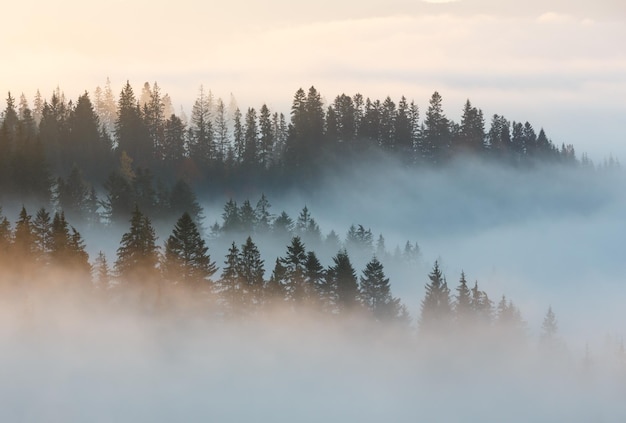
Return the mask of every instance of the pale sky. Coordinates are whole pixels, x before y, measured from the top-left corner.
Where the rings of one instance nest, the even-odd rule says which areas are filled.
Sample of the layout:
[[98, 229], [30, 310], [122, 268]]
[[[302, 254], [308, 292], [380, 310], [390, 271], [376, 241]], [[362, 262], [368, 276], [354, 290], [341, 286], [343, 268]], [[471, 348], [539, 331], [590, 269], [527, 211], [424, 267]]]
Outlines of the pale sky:
[[23, 92], [31, 102], [37, 88], [47, 98], [57, 85], [73, 100], [85, 90], [92, 92], [110, 77], [116, 96], [128, 78], [138, 94], [144, 81], [155, 82], [188, 112], [201, 84], [226, 101], [233, 92], [241, 108], [267, 103], [271, 109], [288, 113], [293, 93], [300, 87], [315, 85], [329, 103], [336, 95], [360, 93], [373, 98], [408, 96], [420, 106], [422, 116], [435, 89], [443, 96], [445, 112], [456, 120], [467, 97], [489, 117], [498, 112], [510, 120], [529, 121], [538, 129], [542, 126], [555, 143], [571, 143], [597, 160], [612, 153], [626, 163], [626, 47], [626, 2], [620, 0], [571, 1], [565, 0], [515, 2], [499, 0], [459, 0], [445, 3], [403, 0], [372, 1], [368, 0], [318, 1], [307, 4], [285, 0], [247, 1], [146, 0], [95, 2], [80, 0], [14, 2], [3, 6], [3, 21], [0, 25], [0, 91], [4, 98], [9, 90], [17, 97]]

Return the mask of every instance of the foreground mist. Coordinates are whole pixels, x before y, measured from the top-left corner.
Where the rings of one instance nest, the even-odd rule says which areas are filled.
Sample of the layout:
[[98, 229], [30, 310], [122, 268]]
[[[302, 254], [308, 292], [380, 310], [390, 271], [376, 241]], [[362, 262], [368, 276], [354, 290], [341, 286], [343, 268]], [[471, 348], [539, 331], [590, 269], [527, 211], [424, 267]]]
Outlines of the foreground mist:
[[586, 360], [539, 348], [535, 343], [510, 343], [469, 331], [460, 337], [419, 337], [410, 329], [379, 324], [359, 317], [328, 318], [315, 314], [277, 310], [251, 320], [223, 321], [206, 315], [139, 312], [123, 307], [114, 307], [80, 297], [61, 296], [51, 305], [48, 298], [32, 298], [17, 306], [3, 303], [0, 330], [2, 369], [0, 418], [4, 421], [39, 421], [56, 422], [79, 421], [215, 421], [340, 422], [351, 421], [578, 422], [619, 422], [626, 416], [623, 398], [626, 391], [625, 363], [597, 355]]
[[[626, 417], [626, 360], [621, 341], [624, 334], [623, 277], [626, 265], [620, 252], [626, 231], [623, 175], [578, 169], [538, 169], [516, 172], [475, 162], [440, 172], [408, 171], [393, 163], [381, 163], [327, 175], [316, 192], [268, 193], [275, 216], [285, 209], [293, 218], [305, 204], [319, 223], [323, 235], [334, 229], [342, 238], [350, 225], [361, 224], [385, 236], [389, 252], [408, 241], [419, 243], [419, 257], [408, 263], [384, 261], [392, 292], [406, 305], [412, 322], [380, 322], [363, 313], [322, 313], [314, 307], [273, 306], [247, 313], [225, 313], [212, 297], [164, 290], [152, 296], [125, 290], [124, 284], [106, 290], [78, 284], [65, 271], [47, 273], [15, 285], [15, 279], [4, 279], [0, 297], [0, 359], [3, 365], [0, 386], [0, 421], [212, 421], [343, 422], [347, 421], [574, 422], [622, 422]], [[513, 338], [495, 327], [462, 326], [426, 334], [420, 327], [419, 314], [432, 267], [437, 260], [453, 294], [463, 270], [471, 287], [476, 279], [495, 304], [505, 293], [521, 311], [526, 327], [525, 335]], [[84, 231], [91, 262], [102, 248], [112, 262], [124, 228], [109, 228], [103, 233]], [[275, 258], [284, 254], [289, 241], [254, 236], [265, 261], [265, 281], [269, 279]], [[243, 244], [245, 234], [208, 240], [210, 255], [223, 272], [224, 258], [231, 243]], [[541, 323], [550, 305], [556, 314], [559, 329], [554, 343], [541, 342]], [[203, 199], [207, 227], [219, 218], [227, 198]], [[337, 249], [316, 248], [323, 266], [330, 266]], [[359, 274], [370, 256], [350, 255]], [[171, 226], [157, 229], [161, 246], [171, 231]], [[261, 192], [249, 192], [251, 200]]]

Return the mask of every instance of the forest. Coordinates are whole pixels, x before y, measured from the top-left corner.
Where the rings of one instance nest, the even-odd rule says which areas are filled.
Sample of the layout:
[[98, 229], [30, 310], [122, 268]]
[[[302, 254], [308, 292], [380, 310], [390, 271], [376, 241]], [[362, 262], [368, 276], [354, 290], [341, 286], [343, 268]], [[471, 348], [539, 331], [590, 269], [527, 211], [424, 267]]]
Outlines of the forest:
[[[313, 189], [325, 172], [384, 155], [397, 158], [403, 166], [418, 168], [440, 168], [449, 163], [470, 157], [493, 161], [515, 168], [530, 168], [539, 163], [592, 166], [585, 153], [578, 159], [572, 144], [555, 145], [541, 128], [538, 132], [529, 122], [510, 121], [498, 114], [490, 117], [488, 130], [483, 112], [466, 100], [459, 124], [447, 118], [438, 92], [433, 93], [422, 119], [419, 107], [403, 95], [396, 103], [389, 97], [383, 100], [340, 94], [327, 105], [313, 85], [306, 93], [301, 87], [294, 95], [289, 118], [283, 113], [271, 110], [265, 105], [240, 109], [233, 97], [227, 104], [201, 87], [188, 119], [183, 109], [176, 115], [171, 98], [156, 84], [145, 83], [138, 97], [128, 81], [116, 97], [108, 80], [104, 88], [97, 87], [91, 96], [87, 91], [75, 100], [67, 100], [58, 87], [47, 100], [37, 91], [32, 107], [24, 95], [17, 99], [9, 92], [2, 114], [0, 132], [0, 199], [60, 209], [77, 219], [76, 211], [86, 219], [118, 222], [127, 220], [135, 204], [151, 216], [170, 212], [180, 214], [176, 204], [179, 196], [185, 197], [189, 188], [201, 195], [229, 192], [245, 192], [250, 195], [290, 188]], [[610, 158], [608, 165], [617, 164]]]
[[[58, 87], [47, 100], [38, 93], [32, 103], [9, 93], [0, 120], [0, 302], [0, 337], [9, 341], [9, 362], [50, 364], [50, 386], [70, 373], [80, 381], [82, 364], [91, 378], [85, 386], [108, 387], [126, 379], [125, 371], [139, 376], [140, 387], [169, 399], [175, 386], [160, 387], [150, 376], [170, 371], [181, 386], [206, 387], [205, 376], [215, 397], [239, 383], [249, 394], [246, 404], [278, 402], [263, 383], [279, 378], [279, 393], [304, 384], [291, 380], [292, 374], [308, 380], [318, 395], [332, 405], [345, 387], [367, 398], [392, 392], [401, 399], [416, 380], [427, 398], [444, 398], [439, 377], [460, 377], [455, 396], [468, 410], [483, 399], [471, 391], [479, 384], [497, 397], [501, 388], [532, 396], [538, 384], [543, 397], [552, 399], [560, 384], [569, 383], [561, 398], [572, 421], [593, 421], [599, 415], [621, 414], [613, 398], [625, 390], [626, 352], [620, 333], [607, 334], [604, 350], [588, 344], [587, 334], [572, 338], [572, 325], [559, 320], [563, 303], [573, 298], [574, 273], [597, 284], [594, 295], [616, 287], [605, 280], [621, 271], [612, 256], [599, 251], [602, 235], [619, 233], [624, 202], [616, 187], [622, 179], [619, 161], [611, 157], [597, 166], [567, 143], [554, 144], [542, 129], [498, 115], [488, 118], [467, 99], [458, 123], [445, 116], [440, 93], [434, 91], [424, 112], [404, 95], [396, 102], [340, 94], [330, 103], [314, 88], [296, 90], [289, 117], [267, 107], [239, 109], [234, 98], [227, 103], [202, 87], [189, 115], [175, 110], [172, 99], [156, 84], [145, 83], [138, 96], [128, 81], [116, 97], [109, 83], [69, 101]], [[581, 230], [590, 240], [576, 260], [550, 263], [556, 249], [576, 242]], [[593, 313], [593, 301], [602, 301], [608, 314], [619, 300], [614, 294], [600, 299], [590, 295], [576, 323]], [[508, 258], [529, 273], [506, 274], [506, 262], [497, 250], [524, 254]], [[606, 272], [590, 277], [586, 272], [595, 259]], [[505, 273], [489, 273], [478, 267], [476, 257]], [[605, 404], [608, 413], [580, 414], [574, 410], [599, 410]], [[432, 401], [430, 415], [447, 414]], [[595, 238], [583, 230], [586, 221], [592, 221]], [[525, 277], [538, 275], [536, 284], [552, 283], [539, 289]], [[369, 381], [359, 387], [340, 378]]]

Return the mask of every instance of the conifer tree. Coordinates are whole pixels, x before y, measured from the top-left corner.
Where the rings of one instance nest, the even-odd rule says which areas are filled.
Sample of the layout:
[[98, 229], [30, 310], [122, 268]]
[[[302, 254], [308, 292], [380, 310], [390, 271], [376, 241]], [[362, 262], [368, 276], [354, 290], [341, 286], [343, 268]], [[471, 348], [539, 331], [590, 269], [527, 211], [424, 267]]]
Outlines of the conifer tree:
[[49, 255], [52, 248], [52, 222], [49, 213], [43, 207], [38, 210], [32, 226], [35, 239], [35, 247], [37, 259], [38, 262], [43, 265], [48, 264], [49, 260]]
[[127, 81], [120, 95], [118, 102], [118, 114], [115, 124], [115, 135], [117, 142], [117, 146], [118, 156], [124, 152], [139, 166], [145, 166], [149, 165], [153, 156], [153, 150], [147, 129], [142, 118], [142, 114], [130, 83]]
[[263, 193], [257, 203], [254, 211], [255, 215], [256, 226], [257, 232], [263, 234], [269, 232], [271, 226], [272, 216], [269, 211], [271, 205], [265, 195]]
[[123, 234], [121, 241], [120, 246], [117, 250], [117, 259], [115, 263], [115, 268], [118, 275], [125, 280], [136, 278], [139, 280], [146, 277], [154, 277], [158, 262], [158, 248], [156, 245], [156, 235], [149, 218], [142, 213], [136, 205], [131, 217], [129, 231]]
[[257, 306], [261, 304], [262, 298], [262, 294], [264, 283], [264, 262], [261, 258], [260, 252], [250, 236], [248, 236], [245, 243], [242, 246], [239, 254], [240, 274], [241, 282], [244, 287], [243, 294], [245, 306]]
[[25, 260], [27, 261], [34, 256], [36, 246], [35, 241], [35, 236], [32, 225], [32, 216], [28, 214], [24, 206], [22, 206], [15, 227], [13, 238], [13, 249], [19, 260]]
[[239, 215], [240, 229], [243, 233], [248, 235], [252, 234], [255, 230], [256, 226], [256, 216], [255, 211], [252, 207], [249, 201], [247, 198], [239, 209]]
[[230, 248], [229, 248], [219, 282], [220, 286], [220, 293], [226, 304], [226, 307], [232, 311], [238, 308], [242, 300], [242, 294], [243, 288], [241, 282], [241, 277], [240, 273], [241, 269], [240, 261], [239, 250], [234, 241], [232, 243]]
[[94, 276], [94, 281], [96, 286], [100, 289], [104, 290], [108, 289], [112, 276], [106, 256], [102, 251], [99, 251], [98, 255], [95, 260], [94, 267], [93, 265], [95, 275]]
[[12, 238], [12, 234], [11, 225], [7, 217], [2, 214], [2, 208], [0, 205], [0, 265], [8, 265], [10, 260], [9, 253], [11, 250]]
[[274, 144], [274, 135], [271, 118], [271, 113], [266, 104], [263, 104], [260, 110], [259, 117], [259, 123], [258, 127], [259, 133], [259, 138], [258, 161], [262, 169], [266, 169], [270, 167], [271, 163], [273, 146]]
[[442, 330], [448, 329], [448, 325], [451, 318], [451, 309], [450, 292], [436, 260], [432, 271], [428, 276], [430, 282], [425, 285], [425, 296], [421, 304], [421, 309], [418, 323], [421, 331], [431, 333]]
[[375, 257], [367, 263], [360, 280], [360, 298], [362, 303], [372, 314], [375, 319], [379, 321], [389, 321], [398, 318], [400, 313], [400, 301], [391, 295], [389, 280], [385, 275], [382, 263]]
[[228, 233], [237, 232], [241, 230], [241, 221], [240, 216], [239, 209], [236, 202], [231, 197], [224, 207], [224, 211], [222, 214], [223, 221], [222, 230], [224, 233]]
[[446, 157], [451, 137], [450, 128], [450, 124], [443, 111], [442, 104], [442, 97], [436, 90], [431, 97], [424, 121], [424, 126], [422, 144], [422, 154], [426, 162], [431, 164], [440, 165]]
[[550, 305], [542, 323], [541, 331], [541, 341], [546, 344], [554, 343], [555, 341], [558, 330], [558, 326], [556, 317]]
[[462, 271], [458, 286], [456, 289], [457, 293], [455, 298], [454, 309], [455, 318], [458, 324], [465, 326], [469, 324], [472, 316], [472, 298], [470, 290], [468, 287], [464, 272]]
[[275, 236], [280, 239], [291, 237], [294, 229], [294, 225], [293, 221], [284, 210], [274, 221], [272, 227], [272, 231]]
[[305, 270], [305, 285], [310, 288], [311, 294], [311, 300], [317, 302], [321, 302], [323, 307], [329, 310], [332, 305], [332, 292], [326, 284], [324, 268], [317, 257], [314, 251], [308, 251], [306, 255]]
[[356, 273], [351, 263], [350, 259], [345, 249], [340, 251], [333, 258], [334, 265], [329, 268], [327, 273], [329, 276], [334, 288], [336, 301], [336, 306], [339, 313], [354, 310], [358, 304], [359, 296], [359, 290]]
[[167, 280], [174, 282], [179, 282], [189, 287], [196, 288], [211, 283], [210, 278], [217, 270], [214, 262], [212, 262], [208, 253], [208, 248], [203, 240], [197, 227], [189, 213], [185, 212], [178, 220], [171, 234], [166, 241], [163, 268], [164, 275]]
[[280, 258], [280, 262], [285, 269], [285, 288], [288, 299], [297, 303], [307, 301], [311, 293], [310, 288], [305, 285], [306, 251], [300, 237], [294, 236], [291, 241], [290, 245], [287, 246], [287, 251], [285, 256]]

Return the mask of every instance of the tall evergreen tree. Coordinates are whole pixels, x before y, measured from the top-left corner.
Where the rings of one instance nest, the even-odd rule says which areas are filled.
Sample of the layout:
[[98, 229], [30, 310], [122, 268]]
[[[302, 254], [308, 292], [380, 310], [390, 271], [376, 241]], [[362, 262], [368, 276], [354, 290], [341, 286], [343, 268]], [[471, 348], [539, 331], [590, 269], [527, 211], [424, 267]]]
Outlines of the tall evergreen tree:
[[439, 165], [444, 161], [448, 153], [450, 141], [451, 142], [450, 123], [443, 111], [441, 95], [435, 91], [431, 97], [425, 117], [421, 150], [425, 161], [432, 164]]
[[150, 166], [153, 155], [153, 150], [148, 131], [142, 118], [142, 113], [131, 86], [128, 80], [121, 92], [118, 102], [118, 115], [115, 124], [115, 134], [117, 145], [118, 156], [125, 152], [134, 162], [138, 166]]
[[142, 213], [136, 205], [131, 217], [129, 231], [123, 234], [117, 253], [117, 259], [115, 263], [115, 268], [118, 275], [122, 278], [127, 280], [136, 278], [139, 282], [143, 278], [155, 277], [158, 261], [158, 248], [156, 244], [156, 234], [149, 218]]
[[226, 304], [226, 306], [231, 312], [239, 307], [242, 301], [242, 293], [243, 289], [240, 272], [241, 268], [240, 261], [240, 252], [234, 241], [232, 243], [230, 248], [229, 248], [219, 282], [220, 286], [219, 291]]
[[432, 333], [447, 329], [451, 318], [452, 309], [449, 289], [440, 269], [437, 260], [432, 271], [428, 276], [430, 282], [425, 285], [425, 296], [421, 304], [421, 309], [418, 323], [421, 331], [425, 333]]
[[471, 323], [471, 319], [473, 315], [472, 306], [472, 293], [468, 287], [464, 272], [462, 271], [458, 286], [456, 289], [457, 293], [455, 298], [454, 307], [454, 315], [458, 325], [466, 326]]
[[286, 255], [280, 259], [280, 263], [284, 267], [285, 271], [284, 275], [285, 279], [285, 288], [287, 299], [297, 303], [305, 302], [309, 299], [311, 292], [310, 287], [305, 286], [306, 251], [300, 237], [294, 236], [287, 248]]
[[192, 288], [201, 288], [203, 285], [208, 287], [211, 282], [210, 277], [215, 273], [217, 269], [214, 262], [212, 262], [208, 253], [208, 248], [203, 240], [197, 227], [189, 213], [185, 212], [178, 220], [171, 234], [165, 242], [165, 251], [163, 265], [163, 270], [165, 278], [173, 282], [179, 282]]
[[372, 314], [377, 321], [388, 321], [398, 318], [400, 313], [400, 301], [391, 295], [389, 280], [385, 275], [382, 263], [375, 257], [367, 263], [360, 280], [360, 298], [362, 303]]
[[262, 301], [262, 296], [264, 284], [264, 262], [261, 258], [260, 252], [250, 236], [248, 236], [245, 243], [242, 246], [239, 255], [239, 262], [240, 268], [239, 273], [243, 287], [243, 294], [244, 304], [249, 307], [259, 306]]
[[328, 268], [327, 273], [334, 289], [336, 302], [337, 311], [341, 313], [354, 310], [358, 303], [359, 295], [359, 290], [357, 276], [346, 250], [339, 251], [333, 258], [334, 264]]

